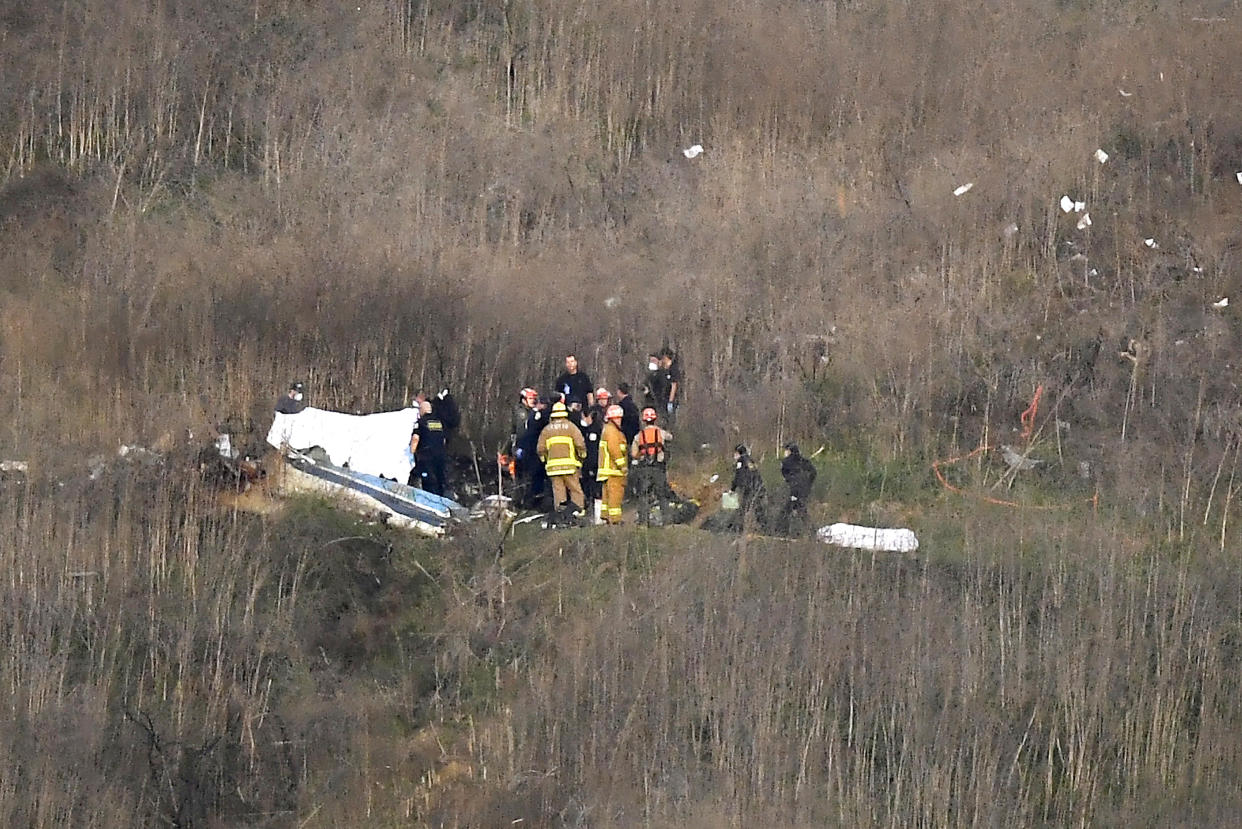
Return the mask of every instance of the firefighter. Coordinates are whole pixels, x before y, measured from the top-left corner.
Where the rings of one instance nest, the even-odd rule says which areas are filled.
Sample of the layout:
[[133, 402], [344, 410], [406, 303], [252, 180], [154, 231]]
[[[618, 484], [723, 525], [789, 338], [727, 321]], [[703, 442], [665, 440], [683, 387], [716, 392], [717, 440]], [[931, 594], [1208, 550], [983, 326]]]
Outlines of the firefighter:
[[811, 461], [802, 455], [797, 444], [791, 442], [784, 445], [784, 456], [781, 467], [781, 475], [788, 487], [788, 496], [782, 509], [780, 519], [781, 529], [788, 534], [793, 535], [801, 534], [809, 524], [809, 518], [806, 507], [817, 473]]
[[751, 457], [748, 448], [743, 444], [739, 444], [734, 449], [735, 470], [730, 488], [738, 497], [738, 531], [744, 529], [748, 518], [752, 516], [761, 528], [766, 525], [766, 487], [757, 465]]
[[551, 481], [554, 499], [553, 511], [559, 511], [568, 499], [572, 503], [574, 517], [581, 517], [584, 513], [584, 496], [579, 477], [582, 461], [586, 455], [586, 446], [581, 431], [568, 419], [568, 411], [564, 403], [559, 401], [552, 406], [548, 423], [538, 437], [537, 450], [539, 458], [544, 461], [547, 475]]
[[634, 493], [637, 499], [639, 523], [650, 526], [652, 505], [665, 498], [670, 490], [667, 480], [665, 450], [667, 441], [671, 439], [671, 434], [657, 425], [658, 415], [654, 407], [645, 407], [641, 414], [643, 426], [630, 446], [634, 483]]
[[599, 462], [597, 479], [602, 485], [602, 505], [601, 516], [610, 524], [620, 524], [622, 516], [622, 503], [625, 491], [627, 475], [627, 445], [620, 425], [624, 414], [621, 406], [615, 404], [608, 407], [605, 414], [606, 421], [599, 447]]

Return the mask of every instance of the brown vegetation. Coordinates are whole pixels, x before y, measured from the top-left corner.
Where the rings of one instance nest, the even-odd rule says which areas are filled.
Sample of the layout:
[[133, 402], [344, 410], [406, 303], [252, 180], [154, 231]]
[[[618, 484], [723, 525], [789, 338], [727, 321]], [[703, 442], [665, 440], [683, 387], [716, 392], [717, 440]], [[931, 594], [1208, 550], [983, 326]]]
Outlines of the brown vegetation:
[[[1242, 329], [1214, 300], [1240, 294], [1242, 123], [1239, 23], [1228, 3], [759, 2], [502, 0], [159, 2], [0, 4], [0, 456], [31, 460], [33, 480], [2, 492], [4, 688], [11, 716], [0, 718], [0, 812], [14, 825], [206, 824], [410, 820], [481, 826], [523, 816], [528, 825], [1213, 823], [1237, 812], [1238, 708], [1227, 679], [1236, 668], [1239, 414], [1236, 372]], [[344, 541], [364, 611], [332, 627], [332, 600], [300, 602], [294, 589], [348, 531], [219, 513], [181, 467], [83, 484], [84, 458], [124, 442], [174, 447], [229, 420], [261, 430], [280, 385], [300, 375], [317, 404], [371, 410], [403, 403], [420, 387], [448, 383], [463, 400], [469, 439], [494, 444], [518, 388], [549, 381], [570, 349], [598, 381], [634, 380], [642, 354], [667, 340], [686, 368], [685, 441], [827, 441], [834, 514], [917, 519], [926, 557], [907, 564], [670, 534], [666, 554], [634, 564], [639, 540], [576, 540], [564, 559], [581, 597], [550, 596], [541, 564], [522, 579], [496, 563], [493, 540], [470, 538], [437, 552], [435, 599], [395, 622], [397, 597], [361, 587], [376, 566], [372, 541]], [[1041, 451], [1056, 471], [1030, 490], [1100, 488], [1101, 515], [1000, 513], [940, 498], [926, 464], [1013, 427], [1038, 383], [1046, 386]], [[425, 624], [450, 607], [417, 669], [397, 667], [391, 628]], [[1081, 231], [1056, 205], [1063, 193], [1087, 202], [1094, 224]], [[985, 487], [996, 477], [980, 465], [963, 472]], [[1094, 480], [1070, 485], [1081, 460]], [[426, 726], [447, 730], [433, 752]]]

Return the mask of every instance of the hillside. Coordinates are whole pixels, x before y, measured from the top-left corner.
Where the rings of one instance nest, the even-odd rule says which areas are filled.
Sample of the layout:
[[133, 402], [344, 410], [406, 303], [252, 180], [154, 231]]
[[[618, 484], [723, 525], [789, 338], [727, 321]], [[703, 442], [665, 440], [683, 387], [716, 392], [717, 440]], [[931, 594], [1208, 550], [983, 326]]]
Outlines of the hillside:
[[[535, 825], [1224, 824], [1238, 809], [1239, 710], [1231, 691], [1241, 591], [1237, 581], [1242, 273], [1242, 21], [1233, 2], [668, 0], [359, 0], [355, 3], [67, 1], [0, 4], [0, 459], [28, 461], [29, 476], [0, 475], [2, 684], [12, 716], [0, 719], [0, 813], [10, 825]], [[917, 557], [864, 556], [804, 542], [623, 529], [498, 538], [480, 529], [442, 545], [411, 541], [302, 500], [264, 517], [231, 510], [198, 480], [192, 456], [220, 429], [255, 443], [283, 384], [303, 378], [315, 405], [360, 412], [403, 406], [420, 389], [451, 387], [465, 408], [458, 452], [486, 459], [505, 439], [517, 389], [547, 385], [571, 350], [599, 385], [639, 380], [643, 356], [666, 343], [678, 351], [687, 379], [673, 472], [695, 491], [742, 440], [768, 459], [785, 439], [824, 448], [815, 518], [913, 526], [924, 544]], [[1043, 464], [1007, 487], [993, 451], [950, 466], [943, 486], [932, 464], [1008, 443]], [[153, 447], [164, 463], [102, 463], [122, 445]], [[1018, 432], [1037, 389], [1041, 400], [1029, 444]]]

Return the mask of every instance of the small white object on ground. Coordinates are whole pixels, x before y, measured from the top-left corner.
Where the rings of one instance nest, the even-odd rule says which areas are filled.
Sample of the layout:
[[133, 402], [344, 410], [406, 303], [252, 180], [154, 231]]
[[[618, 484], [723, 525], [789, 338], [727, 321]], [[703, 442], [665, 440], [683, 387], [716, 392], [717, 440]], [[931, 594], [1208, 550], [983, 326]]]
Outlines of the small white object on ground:
[[844, 523], [836, 523], [817, 530], [817, 538], [824, 543], [845, 547], [893, 552], [911, 552], [918, 550], [919, 544], [913, 531], [905, 528], [878, 528], [861, 526]]
[[1153, 238], [1144, 238], [1144, 244], [1148, 247], [1154, 250], [1159, 248], [1158, 242]]
[[1092, 222], [1089, 213], [1083, 213], [1082, 216], [1077, 223], [1077, 229], [1082, 230], [1092, 225]]
[[29, 465], [27, 461], [13, 460], [0, 461], [0, 472], [24, 473], [28, 473], [29, 469]]
[[1063, 195], [1060, 201], [1060, 206], [1063, 212], [1068, 213], [1073, 210], [1075, 202], [1067, 195]]
[[953, 192], [953, 196], [959, 196], [964, 195], [974, 186], [972, 181], [957, 187]]
[[1034, 469], [1044, 462], [1041, 460], [1027, 457], [1019, 453], [1012, 447], [1008, 445], [1002, 445], [1001, 448], [1002, 457], [1007, 465], [1012, 468], [1023, 471]]
[[1219, 300], [1213, 303], [1213, 307], [1219, 309], [1228, 307], [1229, 303], [1228, 297], [1224, 297]]
[[611, 309], [616, 307], [619, 303], [619, 298], [614, 296], [606, 298], [604, 302], [605, 307]]
[[688, 159], [693, 159], [704, 152], [703, 146], [696, 144], [683, 150], [683, 155]]
[[1236, 173], [1236, 178], [1239, 183], [1242, 184], [1242, 171], [1240, 171]]
[[1010, 222], [1003, 230], [1003, 235], [1008, 239], [1018, 232], [1019, 229], [1016, 223]]
[[1127, 97], [1125, 98], [1132, 97], [1133, 93], [1125, 91], [1124, 89], [1118, 88], [1118, 90], [1122, 97]]
[[720, 474], [713, 474], [709, 479], [709, 483], [714, 483], [718, 481], [720, 476], [718, 475]]
[[1099, 163], [1103, 164], [1107, 162], [1109, 158], [1109, 154], [1101, 148], [1098, 148], [1095, 152], [1094, 156]]

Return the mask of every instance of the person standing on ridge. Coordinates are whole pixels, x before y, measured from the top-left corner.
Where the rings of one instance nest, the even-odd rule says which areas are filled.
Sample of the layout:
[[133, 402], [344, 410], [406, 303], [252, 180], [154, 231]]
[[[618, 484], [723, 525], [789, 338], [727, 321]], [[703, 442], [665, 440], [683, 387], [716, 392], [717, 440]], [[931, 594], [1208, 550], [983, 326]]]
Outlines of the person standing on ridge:
[[622, 508], [627, 476], [627, 445], [621, 426], [623, 411], [620, 406], [615, 404], [608, 407], [605, 414], [606, 420], [600, 443], [597, 480], [602, 483], [602, 504], [601, 517], [610, 524], [621, 524]]
[[577, 424], [586, 444], [586, 454], [581, 469], [581, 483], [584, 494], [584, 505], [589, 514], [593, 509], [594, 503], [599, 497], [596, 475], [600, 451], [600, 439], [604, 426], [603, 413], [597, 404], [578, 412]]
[[545, 462], [547, 476], [551, 480], [554, 499], [553, 511], [561, 510], [567, 499], [573, 504], [575, 517], [581, 517], [584, 507], [584, 497], [579, 478], [582, 461], [586, 454], [585, 442], [580, 431], [569, 419], [566, 405], [559, 401], [552, 406], [549, 422], [540, 433], [537, 446], [538, 457]]
[[791, 535], [804, 533], [809, 523], [806, 503], [810, 496], [817, 472], [811, 461], [802, 455], [797, 444], [789, 441], [784, 447], [784, 456], [781, 467], [781, 475], [788, 487], [788, 496], [781, 512], [780, 518], [781, 530]]
[[737, 531], [743, 530], [752, 516], [761, 528], [766, 524], [766, 487], [757, 465], [751, 457], [748, 448], [743, 444], [739, 444], [734, 449], [735, 470], [730, 488], [738, 497], [738, 508]]
[[658, 357], [662, 388], [666, 391], [663, 401], [663, 411], [666, 416], [666, 421], [671, 428], [674, 424], [676, 419], [676, 413], [681, 403], [682, 372], [674, 351], [667, 347], [660, 349]]
[[642, 388], [644, 408], [651, 407], [663, 412], [667, 405], [668, 391], [664, 374], [661, 370], [660, 359], [655, 353], [648, 355], [645, 375]]
[[555, 390], [561, 395], [568, 410], [578, 410], [589, 407], [594, 403], [592, 381], [585, 372], [579, 371], [578, 362], [575, 355], [570, 354], [565, 357], [565, 371], [556, 379]]
[[514, 415], [514, 471], [519, 487], [519, 500], [528, 508], [537, 509], [545, 488], [546, 478], [543, 465], [539, 460], [537, 451], [539, 436], [548, 421], [546, 410], [541, 405], [537, 391], [529, 386], [521, 390], [519, 397], [519, 406]]

